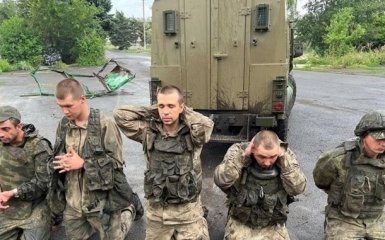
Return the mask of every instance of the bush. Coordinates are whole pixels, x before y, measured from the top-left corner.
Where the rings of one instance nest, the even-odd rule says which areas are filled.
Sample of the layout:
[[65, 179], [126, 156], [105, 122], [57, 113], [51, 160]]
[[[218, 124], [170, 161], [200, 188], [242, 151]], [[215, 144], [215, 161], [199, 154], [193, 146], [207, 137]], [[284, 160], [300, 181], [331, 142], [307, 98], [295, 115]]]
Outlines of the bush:
[[38, 62], [38, 58], [42, 53], [42, 45], [40, 41], [40, 37], [29, 27], [25, 19], [18, 17], [13, 17], [1, 23], [0, 28], [0, 53], [3, 58], [8, 60], [11, 63], [16, 63], [22, 61], [31, 61], [30, 64], [35, 64]]
[[3, 59], [0, 59], [0, 72], [7, 72], [13, 70], [12, 67], [8, 61]]
[[85, 34], [82, 38], [77, 41], [76, 46], [78, 53], [79, 51], [79, 56], [77, 62], [78, 64], [87, 66], [94, 65], [100, 65], [104, 63], [105, 62], [104, 53], [105, 40], [101, 38], [102, 37], [95, 32], [97, 31], [94, 31], [89, 34]]

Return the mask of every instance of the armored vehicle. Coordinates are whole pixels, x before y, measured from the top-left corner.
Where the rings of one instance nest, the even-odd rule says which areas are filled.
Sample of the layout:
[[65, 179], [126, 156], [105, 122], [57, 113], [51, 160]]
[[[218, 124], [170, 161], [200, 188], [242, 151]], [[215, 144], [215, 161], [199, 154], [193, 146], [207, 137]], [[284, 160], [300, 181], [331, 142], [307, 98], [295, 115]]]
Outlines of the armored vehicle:
[[187, 105], [208, 116], [214, 121], [215, 125], [211, 141], [232, 142], [250, 140], [259, 129], [272, 129], [277, 132], [281, 139], [285, 140], [287, 135], [289, 114], [295, 100], [296, 88], [294, 80], [290, 74], [293, 58], [302, 55], [301, 45], [295, 46], [293, 40], [293, 31], [290, 23], [287, 18], [286, 0], [154, 0], [152, 11], [152, 42], [150, 95], [153, 104], [156, 100], [156, 91], [158, 87], [170, 84], [180, 87], [183, 92]]

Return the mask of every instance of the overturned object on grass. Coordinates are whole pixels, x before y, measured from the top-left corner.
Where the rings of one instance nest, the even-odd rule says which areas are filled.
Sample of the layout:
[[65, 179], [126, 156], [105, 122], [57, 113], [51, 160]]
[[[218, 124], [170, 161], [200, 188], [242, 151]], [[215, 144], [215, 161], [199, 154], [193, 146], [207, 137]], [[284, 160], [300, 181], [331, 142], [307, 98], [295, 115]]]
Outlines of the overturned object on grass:
[[[54, 92], [43, 88], [41, 83], [37, 76], [37, 72], [48, 71], [55, 72], [60, 74], [66, 78], [71, 78], [75, 79], [79, 78], [95, 78], [102, 84], [105, 89], [95, 91], [91, 91], [87, 85], [82, 84], [84, 90], [87, 98], [91, 98], [98, 97], [109, 94], [117, 90], [135, 78], [135, 75], [128, 69], [124, 67], [115, 60], [111, 58], [97, 73], [89, 74], [91, 75], [85, 74], [72, 73], [48, 67], [49, 68], [44, 68], [40, 66], [32, 71], [30, 74], [36, 83], [38, 87], [38, 91], [31, 93], [21, 95], [22, 97], [31, 96], [54, 96]], [[112, 70], [108, 70], [112, 68]]]

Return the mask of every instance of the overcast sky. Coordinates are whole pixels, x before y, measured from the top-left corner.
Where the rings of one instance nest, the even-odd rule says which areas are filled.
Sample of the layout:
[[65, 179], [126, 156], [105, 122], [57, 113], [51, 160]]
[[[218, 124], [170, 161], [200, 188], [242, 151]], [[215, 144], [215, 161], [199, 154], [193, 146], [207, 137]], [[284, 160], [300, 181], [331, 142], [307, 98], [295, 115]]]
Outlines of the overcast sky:
[[[123, 11], [123, 12], [127, 18], [128, 17], [143, 18], [143, 0], [111, 0], [113, 7], [111, 11], [111, 13], [115, 13], [117, 11]], [[144, 0], [145, 8], [145, 15], [146, 19], [151, 16], [151, 8], [153, 0]], [[298, 11], [303, 14], [304, 10], [302, 9], [303, 5], [309, 0], [297, 0], [298, 2]]]

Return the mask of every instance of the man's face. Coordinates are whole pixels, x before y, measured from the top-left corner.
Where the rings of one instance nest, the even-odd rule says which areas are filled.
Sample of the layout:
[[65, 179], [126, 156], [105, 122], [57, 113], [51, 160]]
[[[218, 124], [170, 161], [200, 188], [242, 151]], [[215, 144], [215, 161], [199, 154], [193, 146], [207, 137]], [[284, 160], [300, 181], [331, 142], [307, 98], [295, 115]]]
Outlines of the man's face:
[[270, 169], [274, 165], [277, 160], [280, 153], [280, 147], [279, 145], [275, 145], [272, 149], [266, 149], [261, 145], [256, 148], [253, 148], [253, 155], [257, 163], [261, 168], [266, 169]]
[[14, 125], [10, 120], [5, 120], [7, 121], [0, 122], [0, 141], [3, 143], [8, 144], [12, 144], [17, 140], [17, 136], [21, 133], [19, 132], [22, 131], [22, 126], [23, 125], [19, 124], [15, 126]]
[[378, 155], [384, 153], [385, 149], [385, 139], [376, 139], [372, 136], [369, 134], [363, 138], [364, 147], [367, 152], [370, 153], [370, 152]]
[[57, 104], [61, 109], [61, 110], [68, 119], [72, 121], [76, 120], [82, 113], [83, 107], [84, 102], [85, 104], [85, 98], [86, 97], [82, 96], [78, 99], [74, 100], [72, 95], [68, 95], [65, 99], [61, 100], [62, 99], [56, 99]]
[[180, 123], [179, 122], [179, 115], [183, 112], [184, 108], [184, 104], [179, 102], [179, 96], [177, 92], [175, 91], [176, 92], [166, 93], [167, 94], [158, 93], [157, 98], [157, 103], [159, 115], [164, 125], [169, 125], [169, 126]]

